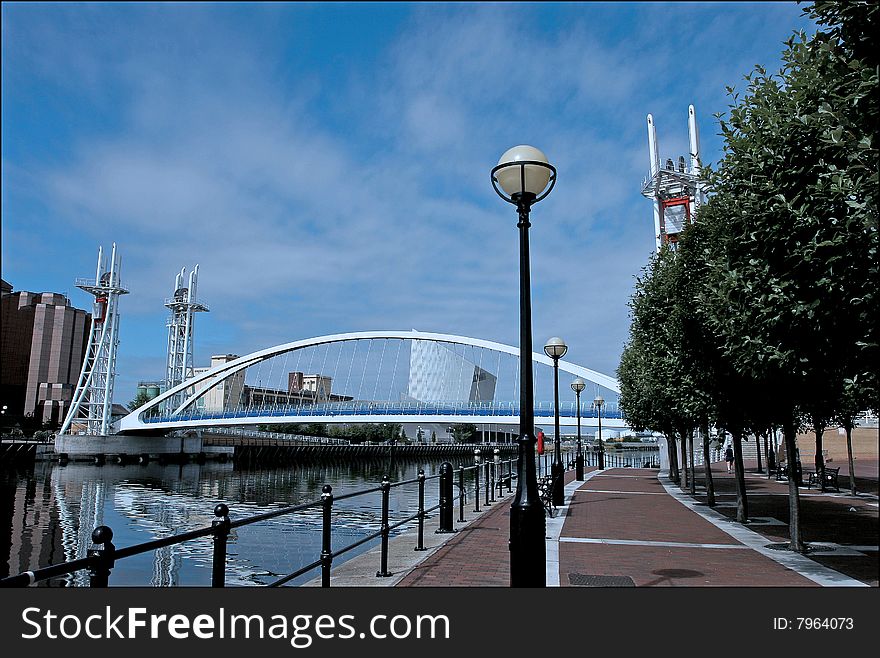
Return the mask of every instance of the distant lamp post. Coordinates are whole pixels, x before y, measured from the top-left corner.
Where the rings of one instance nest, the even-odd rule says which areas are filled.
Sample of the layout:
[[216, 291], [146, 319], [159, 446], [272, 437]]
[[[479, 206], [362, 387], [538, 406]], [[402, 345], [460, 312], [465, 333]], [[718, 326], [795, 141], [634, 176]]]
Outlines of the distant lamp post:
[[605, 403], [604, 399], [598, 394], [591, 405], [597, 411], [598, 423], [598, 427], [599, 469], [601, 470], [605, 468], [604, 449], [601, 434], [601, 410]]
[[548, 161], [543, 152], [531, 146], [520, 145], [506, 151], [491, 172], [492, 185], [498, 195], [507, 202], [516, 206], [518, 215], [520, 270], [520, 418], [518, 446], [517, 487], [510, 511], [510, 584], [514, 587], [546, 587], [545, 511], [538, 491], [534, 454], [535, 449], [530, 278], [530, 262], [528, 230], [530, 226], [529, 217], [531, 206], [548, 195], [556, 183], [556, 170]]
[[552, 499], [554, 505], [561, 506], [564, 502], [564, 489], [563, 485], [564, 467], [562, 462], [559, 408], [558, 369], [558, 362], [567, 352], [568, 347], [560, 337], [553, 337], [548, 340], [544, 347], [544, 353], [553, 360], [554, 374], [554, 402], [555, 440], [554, 461], [551, 466], [552, 486]]
[[584, 480], [584, 461], [582, 449], [581, 434], [580, 394], [585, 389], [586, 383], [582, 378], [576, 378], [571, 384], [572, 390], [576, 393], [577, 419], [577, 442], [576, 465], [576, 478], [579, 482]]

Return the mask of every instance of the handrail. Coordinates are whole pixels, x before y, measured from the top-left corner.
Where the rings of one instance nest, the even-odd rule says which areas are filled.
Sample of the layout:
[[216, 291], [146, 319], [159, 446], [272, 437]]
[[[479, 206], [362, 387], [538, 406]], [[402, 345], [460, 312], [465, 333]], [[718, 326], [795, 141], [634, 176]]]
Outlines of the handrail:
[[[438, 509], [451, 520], [453, 502], [459, 500], [462, 506], [467, 493], [460, 479], [458, 495], [443, 498], [443, 486], [451, 487], [454, 473], [450, 462], [444, 462], [439, 473], [427, 477], [422, 470], [417, 478], [392, 483], [385, 477], [380, 486], [350, 492], [334, 497], [330, 485], [323, 486], [324, 493], [320, 499], [296, 505], [291, 505], [234, 521], [229, 519], [229, 509], [223, 502], [215, 506], [214, 513], [217, 519], [209, 526], [144, 542], [118, 549], [112, 544], [112, 530], [106, 526], [98, 526], [92, 533], [93, 545], [85, 557], [0, 579], [0, 587], [24, 587], [39, 582], [85, 569], [90, 570], [90, 587], [106, 587], [110, 573], [116, 561], [153, 550], [209, 536], [214, 538], [214, 553], [212, 587], [225, 587], [226, 541], [231, 530], [320, 506], [324, 508], [324, 545], [321, 558], [269, 584], [269, 586], [278, 586], [322, 566], [322, 584], [329, 587], [329, 570], [333, 559], [377, 538], [382, 538], [382, 567], [376, 576], [387, 576], [387, 546], [391, 532], [415, 520], [419, 521], [419, 551], [424, 521], [427, 515]], [[334, 551], [330, 550], [330, 512], [334, 501], [339, 501], [381, 491], [383, 498], [383, 518], [380, 530]], [[405, 518], [388, 523], [388, 501], [391, 488], [419, 484], [419, 511]], [[460, 478], [465, 471], [475, 470], [477, 510], [479, 512], [479, 473], [484, 466], [488, 472], [492, 467], [493, 495], [494, 501], [494, 482], [498, 483], [499, 491], [506, 480], [510, 492], [510, 480], [516, 478], [513, 467], [517, 459], [497, 460], [487, 459], [483, 462], [457, 468]], [[425, 481], [440, 479], [440, 503], [426, 509], [423, 502]], [[504, 476], [502, 467], [508, 464], [508, 475]], [[501, 468], [501, 477], [496, 471]]]

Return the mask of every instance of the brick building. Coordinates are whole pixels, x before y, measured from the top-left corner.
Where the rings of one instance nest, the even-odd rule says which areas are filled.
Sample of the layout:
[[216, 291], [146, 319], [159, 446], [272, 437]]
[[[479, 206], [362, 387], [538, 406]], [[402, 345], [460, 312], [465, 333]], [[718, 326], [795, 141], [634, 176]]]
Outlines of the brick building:
[[32, 415], [42, 423], [60, 424], [68, 410], [86, 352], [91, 313], [72, 307], [68, 298], [64, 294], [52, 293], [14, 292], [11, 285], [3, 280], [0, 299], [0, 395], [10, 417]]

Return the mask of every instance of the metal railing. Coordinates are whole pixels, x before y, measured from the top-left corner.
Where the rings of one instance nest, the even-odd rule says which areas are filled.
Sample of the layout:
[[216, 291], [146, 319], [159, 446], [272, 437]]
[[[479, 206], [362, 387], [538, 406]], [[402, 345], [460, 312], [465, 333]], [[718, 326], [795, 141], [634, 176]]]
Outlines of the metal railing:
[[[417, 520], [417, 551], [425, 550], [424, 541], [425, 521], [429, 514], [439, 510], [439, 533], [454, 532], [453, 510], [455, 501], [459, 500], [459, 522], [464, 522], [464, 507], [470, 494], [466, 486], [465, 473], [473, 471], [473, 496], [476, 512], [480, 512], [481, 472], [485, 471], [485, 506], [494, 502], [496, 488], [500, 498], [506, 483], [508, 492], [512, 491], [512, 480], [516, 479], [513, 459], [502, 461], [496, 453], [495, 458], [482, 462], [478, 456], [472, 466], [460, 466], [456, 471], [449, 462], [442, 463], [438, 474], [428, 476], [420, 469], [416, 478], [393, 483], [385, 476], [378, 486], [334, 496], [330, 485], [324, 485], [320, 499], [236, 520], [231, 520], [229, 507], [222, 502], [213, 508], [215, 519], [210, 526], [122, 548], [114, 547], [112, 529], [103, 525], [94, 528], [91, 537], [93, 543], [85, 557], [0, 579], [0, 587], [24, 587], [46, 580], [72, 574], [81, 570], [89, 570], [89, 587], [107, 587], [111, 573], [117, 561], [166, 547], [210, 536], [213, 540], [211, 587], [226, 587], [227, 538], [232, 530], [321, 506], [322, 511], [322, 549], [316, 560], [268, 584], [273, 587], [282, 585], [315, 569], [321, 568], [321, 587], [329, 587], [333, 560], [372, 540], [380, 539], [380, 562], [377, 577], [393, 576], [388, 570], [388, 544], [393, 531]], [[336, 550], [332, 547], [332, 515], [334, 503], [377, 492], [382, 494], [380, 530]], [[390, 496], [392, 488], [418, 484], [418, 509], [416, 513], [392, 523], [389, 518]], [[438, 503], [428, 508], [424, 507], [426, 481], [439, 480]], [[453, 494], [457, 478], [458, 493]]]
[[[505, 417], [519, 415], [519, 403], [496, 402], [474, 403], [466, 402], [444, 403], [356, 402], [347, 401], [305, 405], [289, 404], [278, 404], [248, 407], [241, 409], [215, 410], [188, 408], [173, 416], [158, 408], [142, 414], [142, 421], [146, 423], [261, 417], [357, 416], [368, 415], [459, 415], [466, 416]], [[540, 402], [535, 404], [534, 413], [535, 417], [552, 417], [556, 414], [554, 404]], [[577, 414], [576, 403], [560, 403], [559, 412], [561, 417], [573, 417]], [[622, 419], [622, 412], [613, 405], [602, 411], [602, 418]], [[598, 417], [596, 410], [581, 404], [581, 418], [586, 419]]]

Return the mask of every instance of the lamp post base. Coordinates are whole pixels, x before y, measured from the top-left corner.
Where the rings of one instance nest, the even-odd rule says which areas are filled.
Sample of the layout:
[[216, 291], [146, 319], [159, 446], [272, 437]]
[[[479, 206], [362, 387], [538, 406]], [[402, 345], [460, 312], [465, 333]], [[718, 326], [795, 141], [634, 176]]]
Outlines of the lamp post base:
[[553, 489], [552, 494], [553, 504], [558, 507], [562, 506], [564, 503], [564, 468], [560, 459], [551, 465], [551, 472]]
[[517, 505], [515, 501], [511, 506], [510, 517], [510, 587], [546, 587], [546, 520], [543, 504], [539, 501]]

